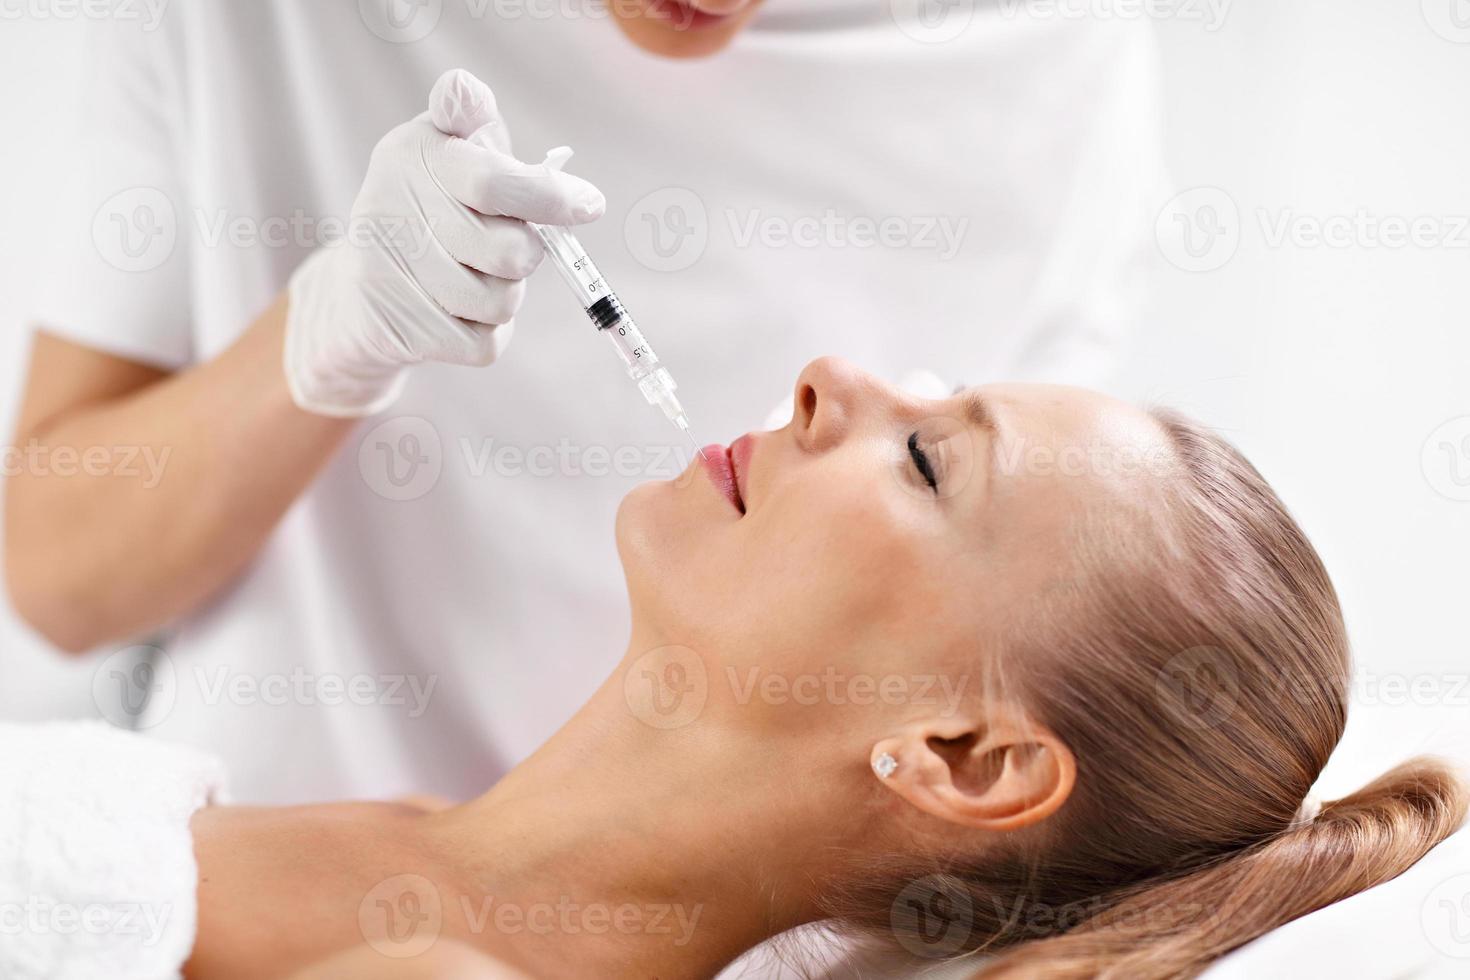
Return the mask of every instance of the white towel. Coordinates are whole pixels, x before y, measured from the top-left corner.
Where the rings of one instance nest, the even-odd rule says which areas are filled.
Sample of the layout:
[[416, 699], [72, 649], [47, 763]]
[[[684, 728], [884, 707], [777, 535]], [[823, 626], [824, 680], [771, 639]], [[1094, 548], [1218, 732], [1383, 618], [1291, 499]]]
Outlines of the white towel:
[[0, 724], [0, 976], [12, 980], [95, 980], [156, 980], [177, 977], [193, 945], [197, 921], [196, 892], [197, 871], [189, 825], [193, 812], [223, 796], [224, 772], [219, 761], [194, 750], [112, 728], [98, 721], [33, 725]]

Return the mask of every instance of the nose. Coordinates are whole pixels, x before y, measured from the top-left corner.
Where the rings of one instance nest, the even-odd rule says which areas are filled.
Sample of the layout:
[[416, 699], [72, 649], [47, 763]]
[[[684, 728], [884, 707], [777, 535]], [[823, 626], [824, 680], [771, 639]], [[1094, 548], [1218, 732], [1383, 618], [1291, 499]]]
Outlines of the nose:
[[808, 364], [798, 378], [795, 389], [792, 428], [799, 443], [808, 450], [818, 452], [826, 450], [839, 443], [851, 427], [861, 404], [860, 393], [871, 379], [857, 367], [840, 358], [830, 356], [817, 359]]

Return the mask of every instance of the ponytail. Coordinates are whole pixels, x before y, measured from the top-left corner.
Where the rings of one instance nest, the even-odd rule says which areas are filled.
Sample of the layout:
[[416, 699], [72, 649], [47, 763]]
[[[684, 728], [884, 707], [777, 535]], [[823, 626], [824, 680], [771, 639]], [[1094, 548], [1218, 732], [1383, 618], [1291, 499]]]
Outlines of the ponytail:
[[1420, 758], [1400, 766], [1351, 796], [1325, 804], [1316, 819], [1185, 875], [1132, 889], [1101, 913], [1061, 936], [1023, 945], [980, 974], [987, 980], [1042, 976], [1049, 978], [1125, 977], [1135, 980], [1193, 977], [1215, 959], [1288, 922], [1397, 877], [1458, 828], [1466, 815], [1467, 795], [1463, 783], [1442, 762]]

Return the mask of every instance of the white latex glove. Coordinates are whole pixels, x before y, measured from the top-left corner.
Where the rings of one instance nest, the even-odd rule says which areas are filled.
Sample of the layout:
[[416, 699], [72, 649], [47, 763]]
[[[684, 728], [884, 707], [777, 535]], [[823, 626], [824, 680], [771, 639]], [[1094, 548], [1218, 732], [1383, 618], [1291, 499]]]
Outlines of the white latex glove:
[[[928, 399], [937, 400], [946, 398], [955, 393], [955, 387], [943, 381], [936, 373], [923, 369], [915, 369], [907, 372], [898, 379], [895, 386], [909, 394]], [[789, 394], [768, 413], [764, 423], [765, 430], [774, 430], [782, 428], [791, 422], [794, 415], [794, 392]]]
[[356, 418], [383, 410], [399, 397], [405, 367], [425, 361], [484, 366], [494, 361], [509, 342], [525, 282], [543, 259], [543, 244], [526, 221], [575, 226], [603, 214], [605, 197], [586, 180], [515, 159], [491, 89], [470, 73], [457, 69], [442, 76], [431, 91], [429, 111], [391, 131], [375, 148], [344, 242], [319, 249], [291, 277], [284, 367], [293, 400], [303, 409], [325, 415]]

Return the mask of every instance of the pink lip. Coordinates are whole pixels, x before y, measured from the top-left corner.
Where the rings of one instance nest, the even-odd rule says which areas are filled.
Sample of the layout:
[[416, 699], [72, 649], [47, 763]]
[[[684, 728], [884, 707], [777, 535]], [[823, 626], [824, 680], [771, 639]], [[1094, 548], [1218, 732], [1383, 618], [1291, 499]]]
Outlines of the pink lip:
[[667, 23], [678, 29], [696, 30], [709, 27], [729, 20], [732, 15], [711, 13], [699, 10], [680, 0], [650, 0], [646, 8], [646, 13], [653, 18]]
[[746, 434], [734, 441], [729, 448], [730, 462], [741, 504], [741, 510], [745, 513], [749, 487], [748, 475], [756, 441], [752, 435]]
[[714, 484], [736, 510], [743, 514], [745, 510], [736, 469], [732, 456], [733, 445], [729, 451], [723, 446], [715, 444], [704, 447], [700, 461], [703, 468]]

